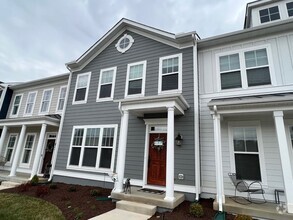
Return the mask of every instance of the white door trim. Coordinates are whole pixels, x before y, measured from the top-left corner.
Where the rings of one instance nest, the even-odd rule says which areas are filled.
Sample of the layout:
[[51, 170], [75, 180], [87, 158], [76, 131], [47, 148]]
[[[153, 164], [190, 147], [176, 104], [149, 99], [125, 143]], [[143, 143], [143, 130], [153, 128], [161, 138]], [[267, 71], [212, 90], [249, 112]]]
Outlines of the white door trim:
[[[149, 150], [149, 134], [152, 133], [167, 133], [167, 129], [166, 131], [161, 131], [155, 132], [157, 131], [151, 131], [151, 127], [153, 126], [160, 125], [166, 125], [167, 127], [167, 118], [160, 118], [158, 119], [144, 119], [146, 125], [145, 142], [144, 159], [143, 178], [142, 187], [145, 188], [145, 187], [150, 188], [149, 185], [147, 185], [148, 164]], [[155, 186], [151, 186], [156, 188], [158, 188]], [[165, 190], [165, 187], [164, 188]]]

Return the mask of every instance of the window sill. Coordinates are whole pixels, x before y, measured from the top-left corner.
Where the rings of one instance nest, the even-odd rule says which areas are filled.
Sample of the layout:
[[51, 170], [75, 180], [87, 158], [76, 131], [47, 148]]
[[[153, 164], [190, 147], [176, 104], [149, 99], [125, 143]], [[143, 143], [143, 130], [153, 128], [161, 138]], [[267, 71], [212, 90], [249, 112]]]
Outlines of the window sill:
[[142, 94], [132, 94], [134, 95], [129, 95], [125, 96], [125, 99], [137, 98], [141, 98], [145, 96]]
[[97, 99], [96, 102], [102, 102], [113, 101], [113, 98], [99, 98], [101, 99]]
[[81, 167], [68, 165], [68, 166], [65, 168], [69, 170], [84, 171], [91, 172], [95, 172], [99, 173], [104, 172], [104, 173], [113, 172], [113, 169], [109, 168], [109, 169], [104, 168], [106, 169], [98, 168], [100, 169], [95, 168], [85, 167]]
[[182, 91], [180, 90], [176, 90], [178, 89], [174, 90], [160, 91], [159, 90], [158, 95], [169, 94], [182, 94]]
[[88, 103], [87, 102], [86, 100], [83, 101], [78, 101], [72, 102], [72, 105], [76, 105]]

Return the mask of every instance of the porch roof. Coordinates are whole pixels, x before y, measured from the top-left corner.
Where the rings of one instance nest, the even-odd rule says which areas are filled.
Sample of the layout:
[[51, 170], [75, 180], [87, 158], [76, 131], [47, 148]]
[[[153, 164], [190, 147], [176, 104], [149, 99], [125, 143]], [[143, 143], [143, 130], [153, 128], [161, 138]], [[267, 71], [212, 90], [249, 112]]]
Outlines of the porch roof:
[[0, 121], [0, 126], [12, 126], [31, 125], [37, 125], [46, 124], [54, 126], [59, 126], [61, 116], [57, 114], [53, 114], [55, 115], [50, 115], [36, 116], [30, 117], [12, 118], [4, 119]]
[[256, 112], [263, 112], [283, 110], [293, 110], [293, 92], [289, 92], [287, 93], [273, 93], [269, 94], [257, 95], [239, 97], [223, 98], [213, 99], [208, 103], [208, 107], [209, 107], [211, 111], [216, 111], [221, 114], [230, 113]]
[[119, 102], [119, 107], [122, 111], [126, 110], [130, 111], [138, 116], [143, 116], [144, 114], [151, 113], [159, 113], [166, 112], [168, 107], [174, 107], [175, 112], [174, 110], [175, 115], [184, 115], [184, 111], [188, 109], [190, 107], [186, 100], [185, 99], [182, 94], [177, 93], [175, 94], [166, 94], [162, 95], [150, 96], [139, 98], [129, 98], [117, 100], [115, 100], [115, 102]]

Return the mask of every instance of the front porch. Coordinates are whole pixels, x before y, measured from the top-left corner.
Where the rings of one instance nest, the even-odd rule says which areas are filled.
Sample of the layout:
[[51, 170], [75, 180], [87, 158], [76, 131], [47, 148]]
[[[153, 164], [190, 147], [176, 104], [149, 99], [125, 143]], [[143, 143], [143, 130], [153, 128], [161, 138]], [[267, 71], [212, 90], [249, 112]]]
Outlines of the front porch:
[[[289, 220], [293, 219], [293, 214], [289, 214], [281, 210], [277, 208], [280, 204], [270, 203], [259, 204], [255, 204], [251, 203], [251, 204], [244, 205], [237, 203], [228, 197], [225, 198], [225, 203], [223, 203], [223, 211], [228, 213], [237, 214], [242, 214], [249, 215], [253, 217], [264, 219], [272, 219], [285, 220]], [[213, 205], [214, 210], [219, 210], [219, 204], [215, 201]]]
[[0, 182], [5, 181], [9, 181], [19, 183], [24, 183], [28, 182], [30, 178], [30, 174], [26, 173], [23, 173], [17, 172], [15, 176], [8, 176], [10, 175], [10, 171], [5, 170], [1, 170], [0, 168]]
[[149, 193], [140, 191], [141, 187], [131, 187], [131, 194], [126, 194], [123, 192], [117, 192], [113, 191], [111, 194], [111, 198], [115, 200], [124, 200], [141, 203], [157, 206], [157, 208], [167, 209], [168, 210], [172, 210], [184, 201], [185, 197], [183, 193], [174, 192], [174, 199], [173, 201], [165, 200], [166, 193], [160, 194]]

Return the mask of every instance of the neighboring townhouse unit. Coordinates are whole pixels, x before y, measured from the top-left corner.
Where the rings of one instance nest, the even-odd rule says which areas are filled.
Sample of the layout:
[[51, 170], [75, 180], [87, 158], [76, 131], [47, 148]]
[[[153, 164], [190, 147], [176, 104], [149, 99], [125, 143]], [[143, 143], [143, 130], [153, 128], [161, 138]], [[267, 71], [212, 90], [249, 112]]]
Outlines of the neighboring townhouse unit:
[[1, 82], [0, 83], [0, 119], [6, 118], [6, 117], [8, 110], [9, 106], [13, 91], [9, 88], [9, 84]]
[[293, 86], [293, 21], [292, 16], [293, 1], [258, 1], [248, 4], [246, 21], [244, 30], [214, 37], [198, 41], [198, 55], [200, 99], [200, 131], [201, 165], [202, 193], [216, 193], [220, 211], [225, 205], [225, 196], [234, 195], [234, 187], [228, 177], [229, 172], [237, 173], [237, 176], [249, 181], [261, 181], [264, 187], [266, 200], [274, 200], [275, 189], [281, 189], [285, 191], [285, 196], [281, 195], [281, 200], [287, 204], [288, 212], [293, 214], [293, 153], [292, 149], [293, 137], [293, 98], [292, 94]]
[[[174, 199], [174, 190], [183, 192], [189, 195], [188, 199], [193, 200], [195, 194], [199, 195], [199, 154], [197, 130], [195, 123], [198, 119], [198, 107], [196, 89], [195, 63], [196, 51], [194, 45], [197, 36], [194, 32], [177, 35], [166, 32], [125, 19], [122, 19], [105, 35], [76, 61], [66, 64], [71, 71], [69, 92], [58, 149], [57, 161], [54, 167], [54, 181], [62, 181], [72, 183], [102, 185], [106, 182], [113, 183], [108, 174], [117, 173], [118, 180], [114, 188], [114, 192], [123, 192], [123, 186], [124, 178], [131, 178], [131, 184], [156, 189], [166, 190], [165, 200], [172, 203]], [[181, 146], [174, 144], [176, 136], [178, 141], [183, 137]]]
[[44, 174], [46, 168], [50, 167], [52, 155], [54, 151], [55, 143], [58, 134], [60, 119], [63, 112], [69, 73], [56, 76], [14, 85], [9, 87], [13, 94], [7, 114], [6, 118], [0, 120], [0, 126], [2, 129], [2, 134], [0, 140], [0, 155], [5, 157], [7, 161], [3, 169], [8, 171], [10, 177], [16, 176], [20, 173], [26, 173], [31, 177], [37, 174]]

